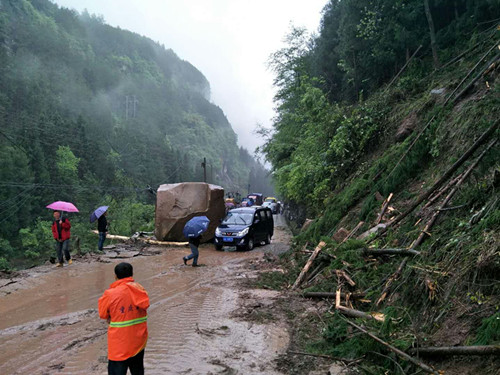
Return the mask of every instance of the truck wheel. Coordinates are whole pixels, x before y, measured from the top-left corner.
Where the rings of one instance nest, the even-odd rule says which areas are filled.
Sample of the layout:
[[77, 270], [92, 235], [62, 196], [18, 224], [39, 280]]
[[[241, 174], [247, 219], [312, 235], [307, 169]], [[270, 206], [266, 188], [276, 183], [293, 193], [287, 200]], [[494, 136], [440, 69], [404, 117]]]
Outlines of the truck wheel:
[[217, 245], [216, 243], [215, 248], [215, 249], [219, 251], [223, 249], [223, 245]]

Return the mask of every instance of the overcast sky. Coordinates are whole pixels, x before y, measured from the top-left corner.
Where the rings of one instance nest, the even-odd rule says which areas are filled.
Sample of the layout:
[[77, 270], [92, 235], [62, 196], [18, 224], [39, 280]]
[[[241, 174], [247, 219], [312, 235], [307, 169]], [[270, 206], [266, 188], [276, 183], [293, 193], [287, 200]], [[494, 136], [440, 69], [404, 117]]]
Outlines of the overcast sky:
[[273, 115], [273, 73], [268, 71], [266, 63], [271, 53], [283, 47], [283, 39], [290, 29], [290, 25], [305, 27], [312, 32], [317, 32], [322, 10], [328, 0], [139, 0], [53, 0], [56, 4], [81, 11], [86, 9], [91, 13], [102, 15], [108, 24], [133, 31], [159, 42], [172, 49], [181, 59], [189, 61], [203, 73], [210, 82], [213, 102], [222, 108], [237, 134], [239, 144], [253, 153], [255, 148], [263, 142], [254, 132], [257, 123], [270, 128]]

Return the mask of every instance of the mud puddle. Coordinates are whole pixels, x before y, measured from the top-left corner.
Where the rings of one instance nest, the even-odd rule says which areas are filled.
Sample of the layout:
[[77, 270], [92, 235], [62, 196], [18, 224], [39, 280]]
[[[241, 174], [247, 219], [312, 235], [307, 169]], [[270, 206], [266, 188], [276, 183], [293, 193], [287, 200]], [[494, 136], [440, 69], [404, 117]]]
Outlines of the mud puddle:
[[256, 271], [248, 268], [249, 260], [262, 258], [265, 252], [281, 252], [287, 249], [289, 237], [278, 218], [272, 245], [261, 246], [250, 252], [216, 251], [209, 245], [201, 245], [199, 262], [204, 266], [195, 268], [182, 265], [182, 256], [188, 253], [188, 249], [147, 247], [148, 256], [141, 256], [142, 248], [128, 249], [131, 258], [117, 256], [113, 250], [105, 258], [76, 260], [73, 265], [58, 269], [47, 266], [21, 272], [0, 286], [0, 374], [107, 374], [106, 340], [107, 324], [99, 319], [97, 312], [97, 300], [114, 279], [113, 270], [115, 264], [125, 260], [134, 265], [134, 278], [148, 290], [151, 304], [148, 318], [149, 338], [144, 360], [147, 374], [279, 374], [275, 369], [275, 358], [286, 351], [289, 339], [286, 324], [279, 321], [254, 322], [238, 318], [238, 312], [250, 298], [264, 305], [279, 297], [276, 292], [245, 290], [238, 281], [242, 278], [256, 277]]

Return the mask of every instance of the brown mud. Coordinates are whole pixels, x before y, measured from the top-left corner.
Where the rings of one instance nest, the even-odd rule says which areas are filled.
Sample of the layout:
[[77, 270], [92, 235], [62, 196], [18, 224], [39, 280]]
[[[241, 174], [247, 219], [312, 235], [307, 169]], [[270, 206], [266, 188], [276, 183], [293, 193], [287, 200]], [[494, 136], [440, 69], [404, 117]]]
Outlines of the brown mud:
[[182, 265], [182, 256], [190, 252], [187, 248], [167, 248], [118, 245], [104, 255], [78, 258], [70, 267], [66, 265], [62, 269], [47, 265], [19, 272], [0, 280], [0, 374], [107, 374], [106, 340], [107, 323], [99, 319], [97, 312], [97, 300], [114, 280], [113, 269], [116, 263], [126, 260], [134, 265], [134, 278], [148, 290], [151, 304], [148, 314], [149, 341], [146, 348], [145, 365], [147, 374], [279, 374], [276, 364], [278, 358], [286, 352], [289, 342], [289, 330], [285, 319], [276, 319], [269, 316], [265, 319], [251, 319], [253, 312], [264, 306], [270, 306], [280, 297], [278, 292], [248, 289], [243, 281], [258, 277], [259, 270], [254, 264], [264, 261], [264, 254], [284, 252], [288, 249], [290, 235], [278, 215], [272, 245], [259, 246], [249, 252], [238, 252], [231, 249], [221, 252], [207, 244], [200, 247], [200, 268]]

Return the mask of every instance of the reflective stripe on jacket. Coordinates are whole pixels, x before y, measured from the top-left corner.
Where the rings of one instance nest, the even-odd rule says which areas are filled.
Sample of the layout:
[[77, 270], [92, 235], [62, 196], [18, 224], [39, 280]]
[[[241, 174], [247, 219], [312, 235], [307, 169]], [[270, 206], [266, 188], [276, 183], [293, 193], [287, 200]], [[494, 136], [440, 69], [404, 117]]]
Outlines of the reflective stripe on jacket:
[[147, 323], [147, 309], [149, 306], [149, 298], [147, 293], [141, 285], [135, 282], [132, 277], [117, 280], [111, 284], [109, 289], [104, 292], [103, 296], [99, 299], [98, 304], [99, 316], [103, 319], [110, 319], [110, 323], [108, 329], [108, 359], [115, 361], [122, 361], [134, 356], [145, 348], [148, 336]]

